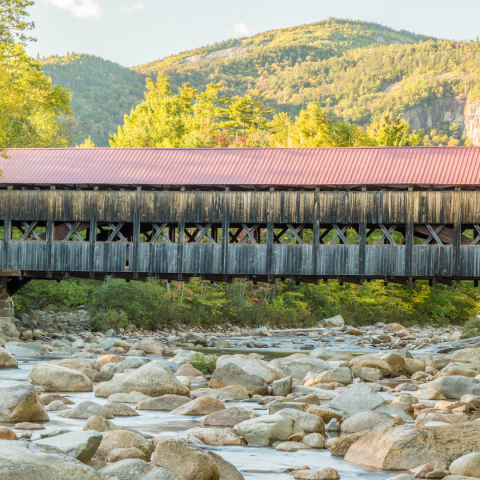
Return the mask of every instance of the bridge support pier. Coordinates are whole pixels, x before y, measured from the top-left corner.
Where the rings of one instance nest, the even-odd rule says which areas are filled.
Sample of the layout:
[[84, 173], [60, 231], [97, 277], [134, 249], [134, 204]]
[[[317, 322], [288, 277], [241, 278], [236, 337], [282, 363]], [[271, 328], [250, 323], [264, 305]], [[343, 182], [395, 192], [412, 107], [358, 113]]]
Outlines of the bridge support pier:
[[7, 277], [1, 277], [0, 286], [0, 335], [10, 336], [11, 337], [18, 337], [19, 333], [16, 328], [14, 314], [14, 304], [13, 300], [11, 296], [7, 285], [8, 279]]

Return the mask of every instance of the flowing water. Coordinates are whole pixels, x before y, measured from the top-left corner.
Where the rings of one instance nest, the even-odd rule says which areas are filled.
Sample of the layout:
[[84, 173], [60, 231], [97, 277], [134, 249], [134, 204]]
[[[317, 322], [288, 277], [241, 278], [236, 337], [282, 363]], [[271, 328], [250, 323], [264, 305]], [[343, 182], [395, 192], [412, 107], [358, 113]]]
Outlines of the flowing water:
[[[380, 471], [363, 467], [345, 462], [339, 457], [332, 457], [328, 450], [302, 450], [295, 452], [280, 452], [271, 447], [241, 446], [216, 446], [204, 448], [214, 451], [237, 467], [247, 480], [287, 480], [293, 477], [285, 471], [293, 466], [306, 465], [313, 469], [323, 467], [332, 467], [338, 471], [342, 480], [366, 479], [385, 480], [400, 473]], [[188, 429], [202, 426], [201, 417], [183, 416], [172, 415], [168, 412], [156, 411], [139, 411], [139, 417], [117, 417], [112, 420], [119, 427], [133, 428], [153, 437], [159, 434], [175, 435]], [[28, 375], [35, 364], [65, 357], [55, 356], [17, 356], [20, 368], [0, 371], [0, 388], [14, 385], [20, 382], [30, 381]], [[64, 428], [75, 430], [81, 430], [86, 420], [58, 417], [58, 412], [49, 412], [50, 421], [43, 426], [49, 430]], [[266, 356], [266, 359], [289, 355], [292, 351], [276, 349], [263, 349], [259, 350], [245, 349], [228, 349], [222, 350], [205, 348], [197, 350], [219, 354], [248, 353], [256, 351]], [[76, 404], [88, 400], [103, 404], [107, 403], [107, 399], [95, 397], [93, 392], [67, 394]], [[226, 403], [227, 407], [238, 406], [253, 409], [260, 414], [268, 414], [267, 408], [251, 401]], [[46, 432], [46, 430], [32, 431], [33, 440], [40, 438], [40, 432]], [[13, 428], [12, 424], [0, 423], [1, 425]], [[166, 356], [150, 358], [167, 360]], [[196, 385], [195, 388], [206, 386], [206, 385]], [[55, 393], [65, 394], [61, 392], [48, 392]], [[23, 432], [17, 431], [18, 435]]]

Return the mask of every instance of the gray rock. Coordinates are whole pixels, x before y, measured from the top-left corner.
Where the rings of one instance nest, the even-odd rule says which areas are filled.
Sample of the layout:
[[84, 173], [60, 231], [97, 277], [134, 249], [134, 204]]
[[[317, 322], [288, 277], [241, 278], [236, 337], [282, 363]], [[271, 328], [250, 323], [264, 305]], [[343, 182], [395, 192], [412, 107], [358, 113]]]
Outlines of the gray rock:
[[108, 337], [116, 336], [116, 334], [115, 330], [111, 329], [108, 330], [103, 334]]
[[54, 430], [49, 430], [45, 432], [40, 433], [40, 439], [53, 437], [55, 436], [64, 434], [72, 432], [72, 430], [66, 429], [56, 429]]
[[282, 379], [274, 381], [272, 384], [272, 395], [275, 396], [284, 396], [288, 395], [291, 391], [293, 383], [293, 378], [289, 376]]
[[115, 340], [112, 338], [107, 338], [98, 345], [98, 349], [99, 348], [106, 350], [114, 346], [115, 344]]
[[443, 376], [433, 381], [427, 386], [427, 390], [434, 390], [447, 398], [459, 399], [465, 395], [473, 395], [480, 396], [480, 379], [458, 376]]
[[48, 421], [49, 417], [33, 386], [29, 382], [8, 387], [0, 388], [0, 421], [9, 423], [24, 422], [29, 422]]
[[140, 401], [135, 407], [135, 409], [140, 410], [151, 410], [168, 411], [172, 411], [181, 406], [185, 404], [190, 402], [190, 399], [184, 396], [174, 395], [165, 395], [161, 397], [155, 397]]
[[250, 445], [261, 445], [270, 446], [277, 441], [286, 441], [292, 435], [296, 433], [303, 433], [303, 431], [299, 426], [296, 421], [290, 418], [285, 418], [278, 413], [274, 415], [262, 416], [242, 422], [234, 427], [234, 430], [244, 438]]
[[269, 384], [276, 380], [280, 379], [286, 376], [271, 366], [271, 362], [267, 365], [247, 355], [236, 354], [234, 355], [223, 355], [217, 359], [217, 369], [229, 363], [234, 364], [241, 368], [245, 372], [251, 375], [257, 375], [261, 377]]
[[324, 422], [322, 418], [316, 415], [293, 409], [287, 408], [289, 409], [284, 409], [277, 413], [284, 418], [289, 418], [293, 419], [304, 432], [313, 433], [325, 433], [325, 426]]
[[270, 361], [268, 366], [280, 372], [285, 376], [290, 376], [297, 379], [303, 380], [308, 373], [320, 373], [331, 369], [331, 365], [325, 361], [308, 355], [299, 354], [295, 354], [287, 357], [279, 358]]
[[98, 470], [98, 475], [101, 480], [138, 480], [141, 478], [143, 480], [143, 476], [154, 468], [154, 466], [139, 459], [126, 459], [108, 465]]
[[0, 478], [7, 480], [13, 479], [30, 480], [99, 480], [99, 477], [94, 469], [71, 457], [65, 455], [63, 451], [55, 447], [40, 445], [36, 442], [30, 443], [15, 441], [0, 440]]
[[371, 429], [377, 426], [382, 423], [390, 422], [392, 418], [388, 414], [372, 411], [365, 412], [360, 412], [353, 415], [347, 419], [342, 422], [340, 430], [343, 433], [347, 434], [351, 434]]
[[86, 401], [79, 404], [75, 407], [58, 415], [63, 417], [70, 418], [87, 419], [94, 415], [102, 417], [108, 419], [113, 419], [114, 417], [111, 412], [101, 405], [91, 401]]
[[42, 445], [53, 446], [58, 448], [71, 457], [75, 458], [84, 463], [91, 459], [96, 452], [102, 440], [102, 434], [93, 430], [88, 431], [77, 431], [39, 440], [35, 443]]
[[216, 463], [220, 473], [220, 480], [244, 480], [243, 475], [239, 472], [235, 466], [225, 460], [219, 455], [213, 452], [207, 451], [208, 454]]
[[18, 363], [16, 359], [6, 350], [4, 348], [0, 347], [0, 369], [18, 368]]
[[309, 356], [323, 360], [327, 361], [331, 358], [335, 357], [337, 354], [334, 352], [328, 349], [324, 348], [318, 348], [309, 352]]
[[219, 389], [230, 386], [241, 386], [247, 389], [248, 393], [251, 395], [258, 394], [262, 395], [267, 393], [268, 389], [267, 381], [261, 376], [245, 372], [240, 366], [233, 363], [227, 363], [218, 367], [212, 375], [209, 385], [210, 388], [215, 389]]

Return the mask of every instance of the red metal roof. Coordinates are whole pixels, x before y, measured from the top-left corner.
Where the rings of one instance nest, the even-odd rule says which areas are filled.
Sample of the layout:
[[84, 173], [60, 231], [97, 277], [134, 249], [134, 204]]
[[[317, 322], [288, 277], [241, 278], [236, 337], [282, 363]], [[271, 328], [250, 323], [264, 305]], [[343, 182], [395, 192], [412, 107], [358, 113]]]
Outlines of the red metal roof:
[[294, 186], [329, 185], [480, 185], [480, 147], [360, 147], [356, 148], [254, 148], [232, 149], [166, 149], [122, 148], [8, 149], [8, 161], [0, 157], [0, 168], [3, 172], [2, 184], [27, 184], [150, 185], [290, 185]]

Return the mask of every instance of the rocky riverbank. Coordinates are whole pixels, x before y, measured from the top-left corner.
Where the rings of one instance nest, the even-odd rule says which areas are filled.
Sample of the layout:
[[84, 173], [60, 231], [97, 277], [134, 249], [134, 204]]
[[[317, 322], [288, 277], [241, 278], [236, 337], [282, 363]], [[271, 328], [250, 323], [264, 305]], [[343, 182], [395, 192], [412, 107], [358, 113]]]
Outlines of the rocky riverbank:
[[[451, 342], [459, 342], [458, 330], [448, 327], [406, 328], [398, 324], [361, 328], [346, 327], [340, 317], [326, 320], [317, 328], [304, 331], [270, 331], [266, 326], [253, 332], [226, 325], [214, 331], [183, 327], [174, 331], [142, 332], [132, 326], [122, 332], [93, 333], [85, 329], [87, 315], [46, 314], [41, 312], [22, 319], [18, 329], [20, 337], [3, 337], [0, 353], [0, 471], [1, 479], [96, 480], [230, 480], [269, 478], [321, 479], [356, 478], [343, 471], [343, 458], [348, 468], [367, 469], [377, 479], [444, 478], [454, 480], [480, 477], [480, 348], [453, 348]], [[240, 452], [253, 446], [264, 461], [273, 463], [270, 469], [241, 468]], [[285, 345], [300, 352], [278, 354]], [[213, 362], [206, 361], [212, 352], [221, 353]], [[427, 348], [444, 349], [445, 353], [427, 353]], [[49, 328], [41, 327], [43, 318], [50, 318]]]

